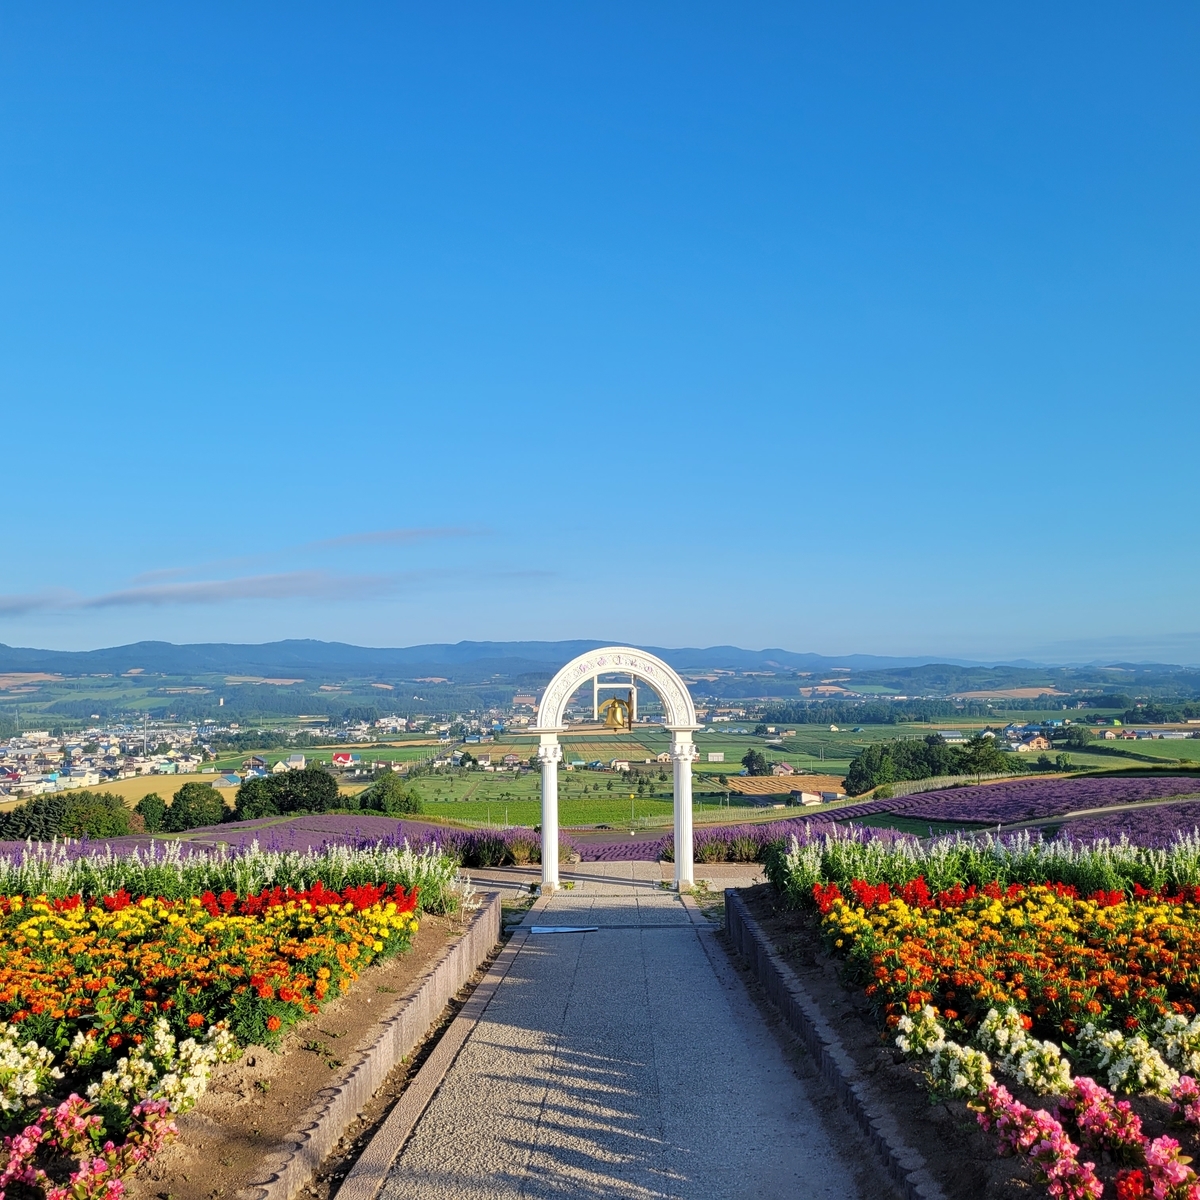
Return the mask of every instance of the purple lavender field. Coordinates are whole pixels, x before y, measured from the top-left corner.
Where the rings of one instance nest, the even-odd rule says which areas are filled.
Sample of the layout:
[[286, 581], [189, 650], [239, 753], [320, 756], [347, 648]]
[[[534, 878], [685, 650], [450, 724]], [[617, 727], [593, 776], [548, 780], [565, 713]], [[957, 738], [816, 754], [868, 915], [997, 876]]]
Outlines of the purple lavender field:
[[862, 818], [885, 813], [925, 820], [988, 824], [1008, 824], [1057, 816], [1076, 810], [1145, 801], [1177, 795], [1200, 794], [1200, 778], [1192, 776], [1159, 776], [1151, 777], [1085, 777], [1074, 779], [1030, 779], [918, 793], [895, 799], [872, 801], [838, 810], [838, 820]]
[[[355, 814], [316, 814], [287, 818], [273, 817], [194, 829], [182, 834], [155, 838], [144, 835], [72, 842], [65, 851], [71, 859], [109, 846], [117, 855], [178, 842], [184, 851], [209, 852], [224, 846], [235, 853], [249, 849], [256, 841], [261, 851], [318, 851], [333, 844], [357, 847], [379, 844], [400, 846], [406, 841], [418, 851], [434, 843], [468, 869], [541, 863], [540, 833], [528, 828], [463, 830], [419, 821]], [[802, 841], [836, 832], [846, 837], [846, 824], [809, 815], [767, 823], [698, 828], [694, 836], [694, 852], [697, 863], [761, 862], [767, 844], [795, 835]], [[583, 862], [649, 861], [674, 860], [673, 835], [574, 841], [568, 832], [560, 835], [560, 859], [578, 854]], [[855, 829], [854, 836], [891, 842], [907, 837], [892, 830]], [[25, 842], [0, 842], [0, 854], [21, 858]]]
[[[729, 862], [762, 862], [766, 847], [772, 843], [795, 836], [802, 843], [831, 834], [847, 837], [847, 827], [828, 818], [799, 817], [768, 823], [699, 828], [693, 833], [694, 862], [701, 864]], [[672, 833], [657, 840], [642, 839], [582, 846], [582, 861], [674, 861], [674, 839]], [[852, 834], [859, 839], [891, 843], [909, 839], [910, 835], [891, 830], [855, 827]]]
[[1137, 845], [1155, 848], [1166, 848], [1181, 834], [1188, 835], [1200, 830], [1200, 799], [1078, 819], [1064, 824], [1058, 831], [1057, 838], [1088, 842], [1099, 837], [1115, 841], [1123, 835]]

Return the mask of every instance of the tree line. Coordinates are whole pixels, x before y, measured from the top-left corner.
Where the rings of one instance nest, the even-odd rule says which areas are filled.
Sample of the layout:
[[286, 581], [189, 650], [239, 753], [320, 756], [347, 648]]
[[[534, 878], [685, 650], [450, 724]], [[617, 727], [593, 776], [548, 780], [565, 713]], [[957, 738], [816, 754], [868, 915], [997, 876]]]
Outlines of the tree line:
[[140, 834], [177, 833], [228, 822], [268, 816], [350, 810], [383, 815], [413, 815], [421, 812], [420, 800], [397, 774], [387, 771], [359, 796], [340, 796], [336, 779], [316, 763], [301, 770], [248, 780], [240, 786], [234, 807], [229, 807], [219, 791], [207, 783], [185, 782], [168, 801], [154, 791], [143, 796], [131, 810], [118, 794], [80, 790], [35, 797], [0, 816], [0, 841], [49, 840], [56, 838], [106, 838]]
[[923, 739], [900, 739], [876, 743], [866, 747], [852, 761], [847, 774], [845, 787], [848, 795], [857, 796], [878, 787], [895, 782], [919, 780], [939, 776], [993, 774], [1022, 769], [1015, 756], [999, 748], [996, 737], [974, 736], [963, 746], [948, 745], [936, 732]]

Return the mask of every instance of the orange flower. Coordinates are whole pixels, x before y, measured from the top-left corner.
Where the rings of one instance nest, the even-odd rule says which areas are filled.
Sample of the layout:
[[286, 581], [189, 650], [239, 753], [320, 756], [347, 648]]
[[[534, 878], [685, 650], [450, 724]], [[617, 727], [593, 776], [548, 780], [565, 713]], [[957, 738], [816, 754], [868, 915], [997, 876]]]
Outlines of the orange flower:
[[277, 1016], [273, 1015], [268, 1018], [266, 1024], [267, 1028], [270, 1032], [274, 1032], [278, 1031], [281, 1025], [281, 1019]]
[[193, 1013], [188, 1016], [187, 1022], [188, 1026], [194, 1029], [199, 1028], [204, 1025], [205, 1019], [203, 1015], [199, 1013]]

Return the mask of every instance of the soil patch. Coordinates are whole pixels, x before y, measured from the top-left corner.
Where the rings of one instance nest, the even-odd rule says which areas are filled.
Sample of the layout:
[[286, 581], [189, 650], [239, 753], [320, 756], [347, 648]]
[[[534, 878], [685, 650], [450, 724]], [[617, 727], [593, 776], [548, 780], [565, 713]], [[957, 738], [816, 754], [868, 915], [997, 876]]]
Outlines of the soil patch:
[[[786, 911], [779, 906], [777, 892], [768, 884], [741, 891], [748, 910], [812, 996], [861, 1071], [868, 1076], [897, 1121], [907, 1142], [925, 1157], [928, 1168], [952, 1200], [1026, 1200], [1047, 1194], [1044, 1187], [1035, 1183], [1032, 1172], [1017, 1160], [997, 1156], [995, 1134], [983, 1131], [963, 1100], [932, 1103], [918, 1063], [906, 1060], [885, 1031], [860, 986], [841, 982], [842, 961], [824, 953], [815, 914]], [[1181, 1142], [1186, 1154], [1200, 1154], [1195, 1132], [1168, 1125], [1169, 1103], [1146, 1097], [1128, 1097], [1143, 1121], [1144, 1134], [1152, 1138], [1168, 1132]], [[1015, 1097], [1031, 1107], [1053, 1111], [1054, 1098], [1037, 1095], [1017, 1086], [1009, 1077], [997, 1077]], [[1118, 1164], [1107, 1160], [1103, 1153], [1083, 1150], [1080, 1159], [1094, 1162], [1110, 1196]]]
[[[287, 1148], [299, 1124], [322, 1090], [334, 1084], [372, 1042], [380, 1019], [417, 988], [450, 943], [462, 935], [465, 926], [455, 919], [424, 914], [411, 951], [367, 968], [346, 995], [328, 1004], [320, 1014], [294, 1027], [276, 1052], [261, 1046], [248, 1046], [238, 1061], [215, 1070], [208, 1090], [193, 1110], [179, 1119], [180, 1138], [127, 1180], [129, 1200], [211, 1200], [245, 1191], [262, 1182], [266, 1157]], [[388, 1086], [402, 1088], [408, 1074], [401, 1063]]]

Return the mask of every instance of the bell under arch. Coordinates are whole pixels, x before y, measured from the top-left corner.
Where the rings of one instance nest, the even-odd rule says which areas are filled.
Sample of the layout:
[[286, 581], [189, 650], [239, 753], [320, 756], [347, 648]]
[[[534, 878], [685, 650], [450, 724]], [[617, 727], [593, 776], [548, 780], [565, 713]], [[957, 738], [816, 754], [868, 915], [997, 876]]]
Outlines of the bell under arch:
[[675, 882], [677, 888], [690, 888], [694, 882], [692, 825], [692, 764], [697, 755], [692, 735], [699, 727], [691, 695], [680, 676], [667, 664], [655, 656], [631, 647], [611, 646], [587, 652], [566, 663], [549, 682], [539, 703], [537, 721], [530, 731], [539, 734], [539, 756], [542, 774], [542, 889], [548, 891], [559, 887], [558, 854], [558, 806], [557, 773], [562, 754], [559, 736], [565, 730], [563, 720], [567, 703], [580, 686], [602, 674], [614, 672], [626, 673], [648, 685], [658, 696], [664, 708], [664, 726], [671, 734], [671, 755], [673, 767]]

